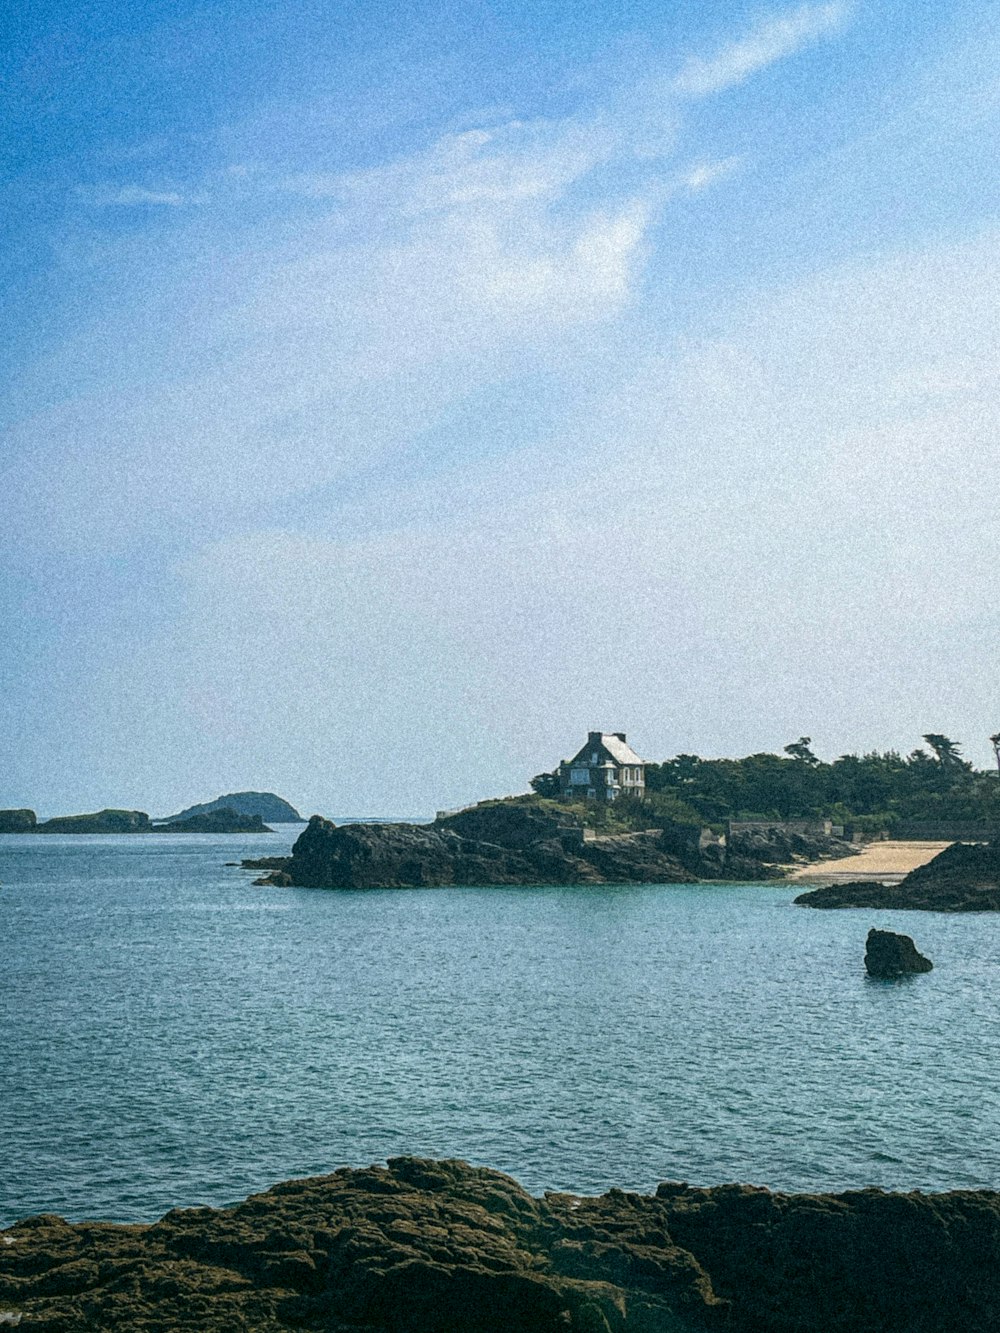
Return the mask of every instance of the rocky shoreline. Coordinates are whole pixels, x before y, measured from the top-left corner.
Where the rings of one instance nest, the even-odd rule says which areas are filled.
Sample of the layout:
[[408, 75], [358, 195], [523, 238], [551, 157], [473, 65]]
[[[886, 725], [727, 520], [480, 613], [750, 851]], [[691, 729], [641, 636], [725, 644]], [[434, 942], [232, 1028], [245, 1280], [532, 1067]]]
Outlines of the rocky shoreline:
[[[529, 800], [486, 802], [423, 825], [402, 823], [338, 825], [314, 815], [285, 860], [244, 861], [245, 868], [271, 871], [255, 883], [283, 886], [359, 889], [446, 886], [577, 885], [605, 883], [687, 883], [700, 880], [756, 881], [784, 877], [782, 860], [794, 855], [820, 857], [830, 853], [825, 841], [814, 844], [800, 838], [793, 847], [787, 838], [756, 837], [752, 843], [727, 845], [696, 827], [669, 825], [634, 831], [606, 833], [585, 826], [573, 809]], [[835, 844], [842, 855], [844, 843]]]
[[870, 881], [851, 881], [823, 886], [794, 898], [796, 904], [816, 908], [864, 908], [878, 910], [908, 910], [962, 912], [1000, 911], [1000, 843], [955, 843], [947, 847], [932, 860], [910, 872], [897, 884], [886, 884]]
[[595, 1199], [553, 1194], [535, 1199], [509, 1177], [459, 1162], [400, 1158], [375, 1167], [285, 1183], [230, 1208], [174, 1210], [153, 1225], [71, 1224], [51, 1215], [32, 1218], [0, 1233], [0, 1323], [54, 1333], [93, 1329], [161, 1333], [184, 1328], [231, 1333], [308, 1329], [358, 1333], [611, 1333], [633, 1329], [640, 1333], [953, 1333], [985, 1333], [1000, 1325], [1000, 1195], [987, 1191], [897, 1195], [872, 1189], [840, 1194], [787, 1195], [735, 1184], [704, 1189], [669, 1182], [651, 1196], [613, 1190]]

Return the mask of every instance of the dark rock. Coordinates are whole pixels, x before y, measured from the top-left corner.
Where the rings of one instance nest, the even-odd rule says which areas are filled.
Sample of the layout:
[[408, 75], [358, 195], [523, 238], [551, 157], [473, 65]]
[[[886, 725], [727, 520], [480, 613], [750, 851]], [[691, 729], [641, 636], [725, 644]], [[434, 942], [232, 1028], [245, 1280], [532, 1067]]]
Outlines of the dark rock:
[[875, 910], [897, 908], [905, 906], [900, 900], [897, 885], [885, 885], [875, 881], [859, 880], [821, 886], [798, 895], [793, 901], [797, 905], [819, 908], [842, 908], [861, 907]]
[[727, 841], [730, 853], [771, 864], [789, 865], [793, 863], [812, 862], [834, 858], [842, 858], [858, 854], [860, 849], [851, 842], [818, 832], [810, 833], [787, 829], [780, 824], [769, 827], [759, 827], [731, 832]]
[[106, 809], [96, 813], [56, 817], [38, 824], [34, 831], [41, 833], [80, 834], [101, 834], [146, 833], [151, 830], [150, 816], [144, 812], [113, 809]]
[[233, 1208], [176, 1210], [151, 1226], [71, 1225], [51, 1215], [29, 1219], [5, 1233], [0, 1248], [0, 1310], [23, 1318], [24, 1326], [66, 1333], [97, 1329], [113, 1333], [160, 1333], [183, 1328], [267, 1333], [304, 1328], [342, 1333], [669, 1333], [988, 1333], [1000, 1325], [1000, 1196], [990, 1191], [897, 1195], [868, 1190], [837, 1195], [784, 1195], [740, 1185], [699, 1189], [662, 1184], [653, 1198], [614, 1190], [596, 1199], [554, 1194], [535, 1200], [508, 1177], [461, 1163], [399, 1158], [382, 1166], [282, 1184]]
[[913, 939], [909, 936], [872, 928], [869, 932], [866, 943], [865, 966], [870, 976], [881, 978], [895, 978], [900, 976], [928, 972], [934, 965], [916, 949]]
[[[512, 804], [512, 828], [504, 843], [459, 834], [455, 827], [470, 828], [455, 815], [431, 825], [394, 824], [337, 826], [315, 815], [296, 842], [284, 872], [295, 886], [330, 888], [374, 888], [608, 883], [613, 882], [688, 882], [692, 877], [676, 858], [663, 851], [658, 832], [584, 842], [576, 835], [568, 841], [557, 819], [525, 820], [522, 811]], [[503, 816], [491, 811], [488, 822], [495, 836], [504, 836]]]
[[551, 806], [498, 800], [486, 801], [453, 814], [439, 817], [432, 827], [440, 831], [455, 833], [463, 838], [513, 850], [522, 850], [540, 841], [568, 837], [570, 845], [581, 845], [584, 825], [578, 814], [570, 808], [554, 811]]
[[220, 809], [153, 826], [152, 831], [158, 833], [264, 833], [273, 831], [265, 825], [259, 815], [247, 815], [228, 808]]
[[245, 869], [256, 869], [279, 870], [284, 869], [290, 858], [286, 856], [266, 856], [258, 858], [245, 858], [238, 864]]
[[899, 884], [891, 885], [860, 881], [825, 886], [799, 896], [794, 900], [797, 904], [820, 908], [838, 908], [861, 907], [878, 910], [920, 910], [958, 912], [1000, 910], [1000, 842], [979, 844], [956, 843], [946, 848], [928, 863], [913, 870]]
[[0, 834], [7, 833], [14, 833], [35, 832], [37, 821], [35, 811], [28, 809], [9, 809], [0, 811]]
[[272, 793], [248, 791], [229, 794], [208, 802], [194, 805], [160, 822], [171, 823], [228, 809], [242, 815], [257, 816], [265, 823], [302, 822], [302, 816], [286, 801]]
[[432, 824], [374, 823], [338, 825], [315, 815], [294, 844], [291, 858], [243, 862], [247, 868], [273, 869], [279, 876], [272, 882], [324, 888], [385, 888], [445, 886], [564, 885], [607, 883], [685, 883], [720, 880], [757, 881], [784, 876], [782, 868], [730, 851], [709, 829], [649, 817], [658, 826], [630, 831], [624, 821], [615, 823], [614, 810], [592, 812], [604, 821], [587, 827], [578, 808], [533, 796], [489, 801], [437, 819]]

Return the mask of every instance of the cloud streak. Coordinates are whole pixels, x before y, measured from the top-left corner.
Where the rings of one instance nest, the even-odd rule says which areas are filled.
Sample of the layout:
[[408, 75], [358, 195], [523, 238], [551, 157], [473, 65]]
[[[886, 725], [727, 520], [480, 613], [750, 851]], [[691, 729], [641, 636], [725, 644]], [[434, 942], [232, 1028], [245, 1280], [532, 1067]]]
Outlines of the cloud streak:
[[101, 207], [123, 207], [127, 208], [157, 206], [177, 208], [182, 207], [186, 201], [184, 195], [178, 191], [154, 190], [132, 184], [119, 187], [108, 187], [95, 193], [94, 202]]
[[690, 58], [673, 81], [672, 90], [678, 96], [689, 98], [706, 97], [743, 83], [753, 75], [786, 58], [794, 55], [816, 41], [840, 29], [848, 17], [848, 7], [840, 2], [821, 5], [805, 5], [794, 11], [762, 22], [744, 37], [724, 46], [714, 56]]

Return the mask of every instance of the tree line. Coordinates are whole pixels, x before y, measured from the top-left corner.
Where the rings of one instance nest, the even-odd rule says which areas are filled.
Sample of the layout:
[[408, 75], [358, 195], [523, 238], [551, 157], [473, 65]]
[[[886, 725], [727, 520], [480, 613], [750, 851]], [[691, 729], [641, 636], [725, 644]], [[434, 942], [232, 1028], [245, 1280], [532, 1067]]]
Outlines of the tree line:
[[[820, 761], [812, 750], [810, 737], [801, 737], [784, 748], [783, 754], [759, 753], [736, 759], [704, 759], [694, 754], [681, 754], [664, 762], [646, 764], [646, 811], [682, 823], [724, 824], [729, 819], [768, 819], [827, 818], [865, 830], [889, 829], [898, 822], [1000, 822], [1000, 778], [996, 772], [978, 770], [962, 756], [961, 745], [940, 732], [923, 735], [924, 744], [905, 756], [894, 750], [843, 755], [831, 762]], [[558, 787], [557, 774], [543, 774], [532, 780], [532, 788], [541, 795], [552, 795]], [[1000, 767], [1000, 735], [990, 737]]]

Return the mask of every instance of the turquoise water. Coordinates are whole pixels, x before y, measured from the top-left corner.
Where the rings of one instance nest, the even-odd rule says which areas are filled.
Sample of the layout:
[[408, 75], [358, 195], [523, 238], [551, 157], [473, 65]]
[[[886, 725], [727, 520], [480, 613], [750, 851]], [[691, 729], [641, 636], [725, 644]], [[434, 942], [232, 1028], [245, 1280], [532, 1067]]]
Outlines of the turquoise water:
[[[531, 1189], [651, 1188], [664, 1177], [706, 1183], [741, 1179], [783, 1188], [1000, 1186], [1000, 1026], [1000, 916], [814, 911], [792, 907], [784, 886], [698, 886], [330, 892], [253, 888], [248, 874], [223, 863], [284, 850], [297, 829], [264, 837], [0, 837], [0, 1225], [37, 1211], [124, 1220], [151, 1219], [174, 1205], [230, 1202], [277, 1180], [407, 1153], [457, 1156], [510, 1171]], [[865, 934], [875, 924], [906, 930], [935, 962], [934, 972], [897, 985], [867, 981], [862, 965]]]

